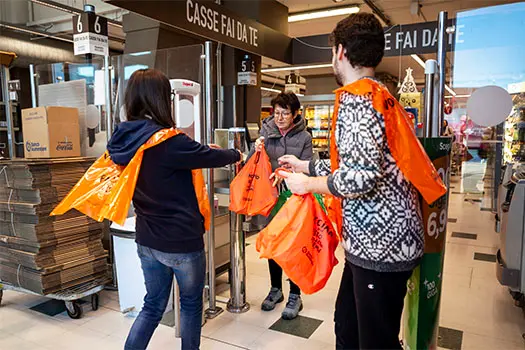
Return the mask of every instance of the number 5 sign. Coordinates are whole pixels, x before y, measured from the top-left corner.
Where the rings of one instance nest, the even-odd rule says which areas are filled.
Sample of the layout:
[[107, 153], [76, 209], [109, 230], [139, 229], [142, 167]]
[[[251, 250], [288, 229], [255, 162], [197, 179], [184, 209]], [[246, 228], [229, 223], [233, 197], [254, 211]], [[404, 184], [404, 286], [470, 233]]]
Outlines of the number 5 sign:
[[93, 12], [86, 12], [79, 15], [73, 16], [72, 22], [73, 26], [74, 55], [93, 54], [106, 56], [109, 54], [108, 37], [108, 32], [107, 19], [97, 15]]

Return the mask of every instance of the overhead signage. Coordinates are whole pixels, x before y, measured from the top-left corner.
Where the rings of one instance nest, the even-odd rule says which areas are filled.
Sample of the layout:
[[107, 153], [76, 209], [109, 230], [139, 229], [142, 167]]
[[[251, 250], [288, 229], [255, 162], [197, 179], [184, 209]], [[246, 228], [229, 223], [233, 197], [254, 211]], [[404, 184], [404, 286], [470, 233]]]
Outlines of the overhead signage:
[[238, 73], [238, 80], [237, 85], [246, 85], [255, 86], [258, 84], [257, 75], [258, 77], [257, 71], [256, 62], [246, 55], [241, 62]]
[[285, 78], [285, 86], [284, 90], [287, 92], [291, 92], [295, 94], [300, 94], [301, 90], [300, 89], [300, 76], [294, 73], [289, 74], [291, 75], [286, 75]]
[[108, 34], [107, 19], [92, 12], [86, 12], [79, 15], [73, 16], [73, 31], [74, 51], [74, 55], [95, 54], [105, 56], [109, 55]]
[[110, 4], [126, 9], [196, 35], [228, 45], [251, 53], [285, 62], [291, 64], [291, 38], [284, 34], [251, 19], [242, 18], [212, 1], [200, 0], [171, 1], [155, 0], [148, 1], [138, 0], [108, 0]]
[[[385, 57], [410, 55], [415, 54], [437, 53], [438, 29], [438, 22], [433, 22], [427, 22], [404, 25], [395, 25], [389, 28], [385, 28]], [[451, 51], [456, 37], [461, 37], [463, 28], [457, 28], [456, 33], [446, 34], [447, 51]], [[454, 21], [450, 19], [449, 26], [453, 25]]]
[[[391, 27], [384, 28], [385, 36], [385, 46], [384, 57], [388, 57], [405, 56], [415, 54], [420, 54], [437, 53], [437, 48], [438, 34], [437, 21], [402, 25], [395, 25]], [[332, 51], [329, 45], [329, 34], [297, 38], [293, 40], [293, 64], [307, 64], [331, 62], [332, 58]], [[456, 40], [462, 42], [465, 29], [463, 26], [459, 26], [454, 33], [446, 35], [447, 51], [452, 51]], [[453, 26], [456, 20], [452, 19], [449, 22], [449, 26]]]

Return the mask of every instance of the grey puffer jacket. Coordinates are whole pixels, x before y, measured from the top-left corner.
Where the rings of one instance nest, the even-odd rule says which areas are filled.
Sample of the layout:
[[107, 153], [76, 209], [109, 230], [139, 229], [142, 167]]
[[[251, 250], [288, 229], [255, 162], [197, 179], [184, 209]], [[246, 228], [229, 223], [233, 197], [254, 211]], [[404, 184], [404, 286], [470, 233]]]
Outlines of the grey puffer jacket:
[[[260, 136], [264, 137], [265, 149], [270, 159], [273, 171], [279, 167], [278, 160], [281, 157], [285, 155], [293, 155], [302, 160], [311, 160], [313, 155], [312, 142], [312, 137], [306, 130], [306, 121], [301, 115], [297, 115], [294, 121], [294, 125], [290, 131], [284, 136], [282, 135], [274, 121], [274, 116], [271, 116], [263, 120]], [[251, 150], [250, 156], [254, 153], [254, 149]]]

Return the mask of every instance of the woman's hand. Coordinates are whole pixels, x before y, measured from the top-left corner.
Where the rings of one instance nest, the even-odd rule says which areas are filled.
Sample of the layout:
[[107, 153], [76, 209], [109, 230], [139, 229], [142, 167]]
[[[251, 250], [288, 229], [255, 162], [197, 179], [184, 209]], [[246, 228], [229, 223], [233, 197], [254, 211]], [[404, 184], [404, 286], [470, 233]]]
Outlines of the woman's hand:
[[299, 159], [295, 156], [291, 155], [284, 155], [278, 159], [279, 165], [280, 165], [295, 172], [308, 174], [309, 172], [309, 161], [304, 161]]
[[281, 174], [284, 172], [288, 173], [289, 171], [286, 169], [281, 167], [277, 169], [271, 175], [269, 179], [271, 180], [273, 179], [274, 180], [272, 184], [273, 187], [275, 187], [279, 185], [283, 182], [284, 178]]
[[258, 138], [255, 142], [255, 147], [256, 151], [261, 151], [264, 146], [264, 136], [263, 138], [262, 136]]
[[208, 146], [212, 149], [222, 149], [222, 147], [218, 146], [220, 145], [214, 144], [209, 144]]

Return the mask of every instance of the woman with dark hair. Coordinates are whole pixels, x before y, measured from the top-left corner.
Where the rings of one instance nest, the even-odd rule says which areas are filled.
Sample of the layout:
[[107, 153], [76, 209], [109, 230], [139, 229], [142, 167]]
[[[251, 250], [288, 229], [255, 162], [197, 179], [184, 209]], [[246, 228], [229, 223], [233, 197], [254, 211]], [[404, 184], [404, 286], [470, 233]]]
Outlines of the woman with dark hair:
[[[221, 167], [241, 160], [237, 150], [222, 150], [202, 145], [181, 133], [145, 151], [133, 198], [136, 215], [136, 240], [147, 292], [142, 309], [130, 330], [125, 346], [126, 350], [141, 350], [146, 348], [166, 309], [172, 287], [173, 275], [177, 280], [180, 292], [182, 349], [199, 349], [203, 306], [203, 290], [205, 281], [206, 265], [203, 236], [204, 230], [204, 218], [200, 212], [192, 178], [192, 169]], [[166, 76], [158, 70], [144, 69], [133, 73], [128, 83], [125, 96], [125, 110], [128, 121], [119, 124], [109, 143], [107, 148], [113, 162], [119, 165], [127, 165], [141, 146], [160, 130], [175, 127], [171, 112], [171, 86]]]
[[[261, 131], [261, 138], [256, 141], [255, 148], [265, 147], [271, 162], [273, 172], [279, 167], [278, 159], [287, 154], [294, 155], [302, 160], [311, 160], [313, 155], [311, 135], [307, 132], [305, 119], [298, 113], [301, 106], [298, 98], [294, 93], [284, 92], [276, 96], [271, 102], [274, 114], [263, 121]], [[266, 311], [270, 311], [274, 309], [276, 305], [284, 300], [282, 289], [282, 269], [274, 260], [269, 260], [269, 268], [271, 283], [271, 289], [268, 295], [261, 305], [262, 310]], [[282, 318], [288, 320], [295, 319], [303, 307], [302, 301], [300, 296], [301, 292], [298, 286], [290, 280], [290, 294], [285, 308], [282, 313]], [[283, 192], [285, 184], [280, 185], [280, 192]]]

